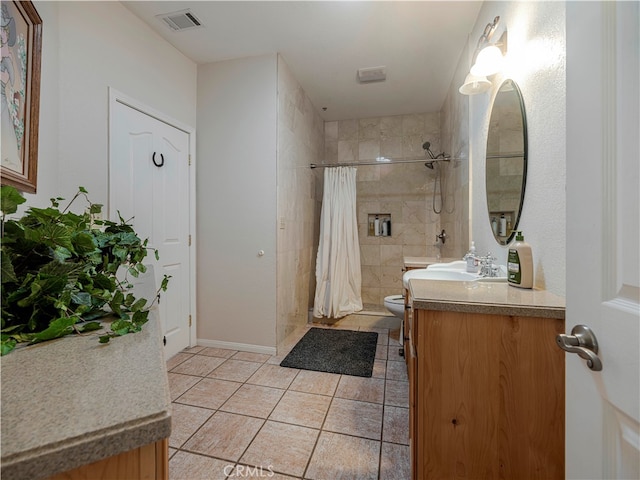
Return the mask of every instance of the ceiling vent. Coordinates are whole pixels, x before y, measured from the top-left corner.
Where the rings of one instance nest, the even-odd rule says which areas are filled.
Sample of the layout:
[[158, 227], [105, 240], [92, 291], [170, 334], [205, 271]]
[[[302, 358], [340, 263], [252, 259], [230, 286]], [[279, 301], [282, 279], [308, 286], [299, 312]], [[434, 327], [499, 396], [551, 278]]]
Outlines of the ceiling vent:
[[380, 66], [378, 67], [362, 68], [357, 71], [357, 79], [359, 83], [368, 83], [386, 81], [386, 66]]
[[174, 31], [180, 31], [202, 27], [201, 23], [189, 9], [158, 15], [156, 16], [162, 20]]

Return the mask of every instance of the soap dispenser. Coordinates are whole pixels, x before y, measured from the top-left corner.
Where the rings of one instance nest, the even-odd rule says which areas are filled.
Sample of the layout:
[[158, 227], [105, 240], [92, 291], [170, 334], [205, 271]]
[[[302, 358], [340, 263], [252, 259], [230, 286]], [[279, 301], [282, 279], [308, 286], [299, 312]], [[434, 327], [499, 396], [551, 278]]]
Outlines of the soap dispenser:
[[468, 252], [464, 258], [466, 261], [466, 271], [472, 273], [477, 273], [477, 260], [475, 255], [476, 251], [475, 243], [476, 242], [472, 241]]
[[533, 288], [533, 265], [532, 250], [529, 244], [525, 242], [521, 231], [516, 231], [516, 242], [508, 249], [508, 262], [507, 266], [508, 274], [508, 281], [509, 285], [521, 288]]

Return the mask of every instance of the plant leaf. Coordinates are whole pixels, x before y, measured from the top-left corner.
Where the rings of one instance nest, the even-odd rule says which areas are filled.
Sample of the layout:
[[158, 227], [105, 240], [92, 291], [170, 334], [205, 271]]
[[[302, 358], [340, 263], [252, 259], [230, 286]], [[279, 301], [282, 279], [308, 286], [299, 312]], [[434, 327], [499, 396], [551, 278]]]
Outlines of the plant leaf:
[[9, 282], [18, 283], [18, 278], [17, 278], [9, 255], [3, 252], [1, 256], [1, 283], [5, 283]]
[[3, 338], [0, 343], [0, 355], [5, 355], [12, 351], [15, 347], [17, 343], [15, 339], [11, 338], [7, 338], [5, 339]]
[[81, 326], [79, 330], [83, 333], [87, 332], [92, 331], [98, 330], [102, 328], [102, 324], [101, 323], [96, 321], [91, 321], [93, 322], [88, 322]]
[[54, 320], [50, 323], [48, 328], [33, 335], [32, 343], [36, 343], [61, 337], [70, 333], [73, 331], [72, 326], [77, 322], [77, 318], [73, 317], [62, 317]]
[[22, 197], [15, 187], [6, 185], [5, 185], [0, 188], [0, 209], [4, 215], [12, 214], [16, 212], [18, 206], [26, 201], [26, 199]]

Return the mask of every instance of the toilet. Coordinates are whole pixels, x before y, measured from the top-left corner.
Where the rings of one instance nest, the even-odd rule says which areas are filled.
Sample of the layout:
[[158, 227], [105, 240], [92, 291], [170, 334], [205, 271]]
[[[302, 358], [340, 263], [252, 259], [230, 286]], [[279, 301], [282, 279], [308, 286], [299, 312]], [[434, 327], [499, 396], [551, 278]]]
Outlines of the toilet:
[[384, 298], [384, 306], [392, 313], [397, 317], [403, 320], [404, 318], [404, 297], [401, 295], [391, 295]]

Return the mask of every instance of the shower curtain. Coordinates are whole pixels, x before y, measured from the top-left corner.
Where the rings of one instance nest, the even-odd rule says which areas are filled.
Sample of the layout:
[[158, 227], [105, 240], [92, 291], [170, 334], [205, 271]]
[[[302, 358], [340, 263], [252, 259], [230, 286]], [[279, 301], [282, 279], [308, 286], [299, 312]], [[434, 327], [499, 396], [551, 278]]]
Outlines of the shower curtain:
[[331, 167], [324, 170], [324, 189], [321, 213], [320, 234], [316, 265], [316, 289], [314, 303], [314, 317], [322, 317], [339, 318], [362, 310], [361, 287], [361, 274], [356, 205], [356, 167]]

